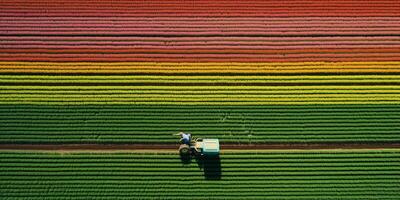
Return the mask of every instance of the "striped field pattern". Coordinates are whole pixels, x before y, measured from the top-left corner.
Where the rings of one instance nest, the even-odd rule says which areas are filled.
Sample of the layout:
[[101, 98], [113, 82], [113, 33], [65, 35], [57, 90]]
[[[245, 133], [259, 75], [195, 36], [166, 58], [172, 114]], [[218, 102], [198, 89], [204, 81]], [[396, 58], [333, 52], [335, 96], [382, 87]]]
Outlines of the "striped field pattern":
[[[400, 150], [333, 150], [251, 151], [240, 151], [226, 152], [221, 155], [220, 160], [211, 161], [202, 164], [194, 162], [187, 165], [181, 165], [178, 154], [172, 153], [73, 153], [55, 153], [6, 151], [0, 154], [0, 199], [136, 199], [200, 199], [272, 199], [277, 200], [300, 199], [368, 199], [391, 200], [399, 199], [400, 175]], [[199, 170], [200, 165], [204, 170]]]
[[[8, 200], [127, 199], [260, 199], [285, 200], [400, 200], [400, 150], [393, 148], [400, 144], [400, 0], [147, 0], [0, 0], [0, 149], [0, 199]], [[218, 138], [223, 146], [242, 150], [222, 149], [220, 157], [209, 159], [199, 157], [183, 164], [177, 152], [165, 149], [175, 146], [178, 138], [171, 135], [180, 131], [189, 132], [200, 138]], [[262, 146], [281, 150], [260, 150]], [[142, 146], [148, 150], [131, 150]], [[290, 150], [298, 147], [310, 150]], [[122, 146], [131, 151], [121, 151]]]
[[218, 137], [223, 142], [237, 143], [294, 142], [400, 142], [400, 116], [400, 13], [400, 2], [391, 0], [349, 0], [313, 1], [309, 0], [269, 1], [254, 0], [246, 1], [214, 1], [202, 0], [191, 2], [183, 0], [163, 1], [139, 1], [73, 0], [66, 2], [59, 0], [5, 0], [0, 3], [0, 143], [165, 143], [173, 143], [172, 132], [187, 131], [200, 136]]

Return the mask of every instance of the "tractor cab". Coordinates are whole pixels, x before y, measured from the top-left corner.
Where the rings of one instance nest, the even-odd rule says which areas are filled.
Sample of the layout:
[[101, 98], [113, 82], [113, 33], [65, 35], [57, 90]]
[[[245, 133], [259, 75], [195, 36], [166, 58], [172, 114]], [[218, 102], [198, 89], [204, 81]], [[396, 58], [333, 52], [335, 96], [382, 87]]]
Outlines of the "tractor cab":
[[201, 155], [208, 156], [218, 156], [219, 154], [219, 140], [217, 139], [200, 139], [200, 141], [198, 140], [195, 145], [195, 150], [201, 154]]

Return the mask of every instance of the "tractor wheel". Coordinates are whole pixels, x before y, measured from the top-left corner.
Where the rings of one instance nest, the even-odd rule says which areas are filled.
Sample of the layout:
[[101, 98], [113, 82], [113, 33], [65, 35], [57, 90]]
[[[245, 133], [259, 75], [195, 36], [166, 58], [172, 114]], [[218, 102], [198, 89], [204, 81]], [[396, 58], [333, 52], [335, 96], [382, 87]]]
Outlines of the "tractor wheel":
[[183, 156], [189, 156], [190, 154], [190, 147], [186, 144], [182, 144], [181, 146], [180, 144], [179, 151], [180, 155]]

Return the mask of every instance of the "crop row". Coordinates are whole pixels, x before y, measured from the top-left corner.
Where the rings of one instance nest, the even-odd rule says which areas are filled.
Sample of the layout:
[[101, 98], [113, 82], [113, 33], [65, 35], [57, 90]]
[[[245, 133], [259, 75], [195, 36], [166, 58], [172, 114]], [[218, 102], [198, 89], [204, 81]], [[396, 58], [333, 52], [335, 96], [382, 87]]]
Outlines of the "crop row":
[[5, 143], [53, 143], [105, 142], [118, 143], [158, 142], [175, 143], [177, 139], [170, 134], [182, 131], [188, 131], [199, 137], [217, 137], [223, 142], [247, 143], [252, 142], [352, 142], [360, 141], [393, 142], [400, 141], [399, 127], [400, 109], [397, 105], [333, 105], [325, 106], [321, 105], [305, 106], [208, 106], [146, 106], [132, 105], [52, 106], [26, 105], [0, 105], [0, 142]]
[[[344, 1], [336, 0], [332, 0], [327, 3], [318, 1], [311, 4], [306, 0], [292, 0], [288, 2], [284, 2], [276, 0], [266, 1], [253, 0], [249, 1], [203, 1], [199, 4], [183, 1], [176, 1], [166, 2], [157, 0], [149, 2], [144, 2], [139, 0], [111, 2], [102, 0], [94, 2], [71, 1], [68, 5], [58, 3], [61, 1], [40, 0], [35, 4], [31, 5], [31, 1], [16, 2], [11, 0], [3, 0], [1, 7], [2, 11], [1, 16], [6, 16], [6, 23], [13, 19], [18, 20], [17, 22], [30, 21], [59, 21], [77, 20], [83, 23], [87, 20], [96, 20], [108, 22], [107, 24], [122, 22], [130, 19], [133, 20], [146, 19], [150, 22], [154, 23], [159, 20], [150, 20], [153, 19], [165, 19], [167, 21], [193, 20], [198, 18], [212, 22], [246, 19], [260, 19], [260, 17], [266, 17], [272, 21], [279, 20], [287, 20], [287, 18], [301, 19], [313, 17], [314, 21], [320, 20], [326, 18], [329, 20], [336, 19], [335, 22], [340, 21], [351, 21], [365, 18], [379, 19], [383, 18], [383, 23], [388, 19], [399, 16], [397, 8], [398, 1], [376, 0], [371, 0], [366, 2], [361, 0]], [[30, 18], [18, 17], [23, 15], [30, 16], [37, 16], [41, 18]]]
[[177, 113], [180, 115], [184, 114], [189, 115], [195, 115], [209, 113], [213, 113], [242, 112], [245, 114], [264, 115], [268, 112], [269, 116], [282, 115], [303, 115], [316, 114], [321, 115], [326, 114], [331, 115], [328, 111], [338, 114], [345, 115], [362, 114], [361, 116], [370, 113], [391, 113], [400, 112], [400, 107], [397, 105], [359, 105], [355, 104], [351, 105], [281, 105], [267, 106], [263, 105], [253, 106], [191, 106], [187, 105], [177, 106], [150, 106], [120, 105], [98, 105], [78, 106], [80, 105], [72, 106], [52, 105], [48, 106], [24, 104], [18, 105], [4, 105], [0, 104], [0, 109], [4, 111], [8, 110], [9, 112], [40, 111], [57, 114], [58, 113], [78, 113], [83, 114], [86, 112], [99, 112], [104, 115], [108, 112], [119, 112], [119, 114], [125, 114], [130, 112], [141, 113], [145, 113], [148, 111], [155, 111], [170, 112], [169, 114], [173, 115]]
[[118, 75], [106, 75], [108, 76], [100, 75], [76, 75], [72, 76], [60, 75], [55, 76], [45, 75], [2, 75], [0, 80], [4, 83], [11, 82], [36, 82], [34, 81], [48, 82], [107, 82], [105, 83], [120, 82], [125, 83], [139, 81], [153, 81], [160, 82], [164, 81], [175, 82], [217, 82], [221, 81], [226, 82], [232, 81], [239, 82], [241, 81], [246, 82], [250, 81], [255, 82], [259, 81], [268, 82], [304, 82], [325, 82], [334, 81], [338, 82], [343, 81], [366, 82], [393, 81], [399, 80], [400, 76], [396, 75], [300, 75], [283, 76], [281, 75], [245, 75], [247, 76], [239, 75], [232, 76], [226, 75], [215, 75], [211, 76], [199, 75], [192, 75], [188, 76], [182, 75], [178, 76], [174, 75]]
[[[386, 150], [323, 150], [237, 151], [223, 152], [219, 158], [205, 159], [183, 165], [176, 152], [133, 152], [101, 153], [67, 152], [5, 151], [0, 151], [0, 195], [2, 199], [12, 198], [27, 199], [65, 199], [69, 198], [78, 199], [89, 196], [95, 198], [129, 198], [140, 199], [161, 198], [198, 199], [205, 198], [204, 194], [211, 195], [216, 198], [234, 198], [289, 199], [338, 199], [369, 197], [366, 199], [393, 199], [400, 198], [398, 191], [400, 184], [400, 164], [394, 160], [400, 160], [400, 150], [388, 149]], [[188, 191], [192, 191], [193, 195], [181, 196]]]

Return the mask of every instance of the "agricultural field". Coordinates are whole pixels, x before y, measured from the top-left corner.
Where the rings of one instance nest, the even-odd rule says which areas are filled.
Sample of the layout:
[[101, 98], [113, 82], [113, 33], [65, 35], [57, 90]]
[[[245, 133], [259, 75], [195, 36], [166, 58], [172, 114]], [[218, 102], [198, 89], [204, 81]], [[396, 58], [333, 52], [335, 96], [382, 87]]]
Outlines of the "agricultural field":
[[[258, 199], [287, 200], [400, 200], [400, 0], [193, 0], [146, 0], [0, 0], [0, 200], [133, 199]], [[221, 154], [209, 157], [195, 154], [183, 156], [181, 150], [191, 151], [189, 147], [207, 149], [195, 138], [211, 139], [213, 154], [221, 148]], [[193, 138], [186, 143], [187, 147], [178, 149], [180, 137], [172, 135], [180, 132], [191, 133]]]
[[189, 164], [182, 165], [177, 152], [63, 152], [3, 151], [0, 155], [0, 199], [7, 199], [159, 199], [211, 199], [272, 199], [276, 200], [295, 199], [363, 199], [395, 200], [400, 198], [400, 150], [388, 149], [386, 150], [309, 150], [231, 151], [223, 152], [218, 160], [209, 160], [204, 163], [194, 161]]
[[219, 138], [223, 143], [236, 143], [249, 144], [254, 143], [277, 142], [287, 143], [292, 142], [399, 142], [400, 116], [400, 106], [381, 103], [380, 105], [290, 105], [283, 106], [273, 105], [249, 106], [219, 106], [171, 105], [167, 106], [143, 105], [0, 105], [0, 143], [7, 143], [89, 143], [166, 143], [175, 144], [178, 139], [171, 134], [181, 131], [189, 131], [199, 137]]
[[400, 66], [400, 62], [353, 62], [261, 63], [129, 63], [88, 63], [0, 62], [0, 71], [4, 73], [0, 80], [0, 131], [0, 143], [175, 143], [176, 139], [170, 134], [181, 131], [189, 131], [200, 137], [216, 137], [225, 143], [239, 143], [244, 144], [276, 142], [282, 143], [299, 142], [305, 143], [320, 142], [399, 142], [400, 94], [398, 70]]

